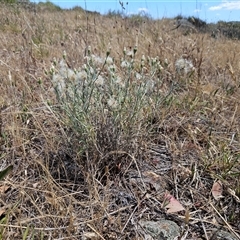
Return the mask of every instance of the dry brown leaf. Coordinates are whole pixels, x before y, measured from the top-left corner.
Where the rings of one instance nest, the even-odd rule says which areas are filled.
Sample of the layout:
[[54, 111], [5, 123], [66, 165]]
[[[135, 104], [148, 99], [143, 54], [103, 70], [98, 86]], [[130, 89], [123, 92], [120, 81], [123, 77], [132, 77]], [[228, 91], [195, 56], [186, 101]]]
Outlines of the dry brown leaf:
[[166, 192], [163, 203], [163, 207], [167, 209], [167, 213], [174, 213], [180, 211], [185, 210], [185, 209], [180, 202], [176, 199], [171, 194], [167, 193]]
[[223, 197], [222, 195], [223, 189], [221, 181], [217, 180], [219, 181], [214, 182], [213, 187], [212, 185], [212, 189], [211, 191], [213, 196], [215, 200], [218, 200]]
[[159, 191], [163, 189], [163, 187], [162, 187], [164, 183], [163, 182], [161, 176], [160, 176], [157, 174], [151, 171], [147, 171], [143, 172], [143, 179], [145, 183], [149, 183], [150, 184], [154, 187], [156, 191]]
[[177, 176], [181, 179], [179, 180], [183, 181], [189, 178], [193, 175], [193, 173], [190, 169], [183, 166], [179, 164], [175, 167], [174, 168], [175, 172], [176, 170]]

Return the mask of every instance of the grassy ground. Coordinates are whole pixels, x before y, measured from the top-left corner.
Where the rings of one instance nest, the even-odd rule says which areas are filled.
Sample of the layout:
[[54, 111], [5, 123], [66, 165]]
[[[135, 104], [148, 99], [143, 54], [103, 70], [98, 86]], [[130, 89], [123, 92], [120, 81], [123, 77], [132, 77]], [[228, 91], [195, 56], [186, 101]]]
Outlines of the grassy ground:
[[[239, 106], [240, 42], [223, 38], [213, 39], [210, 34], [194, 33], [185, 34], [179, 29], [174, 30], [174, 21], [170, 19], [155, 20], [134, 18], [123, 19], [116, 15], [106, 17], [81, 11], [34, 11], [13, 7], [0, 6], [0, 77], [1, 169], [13, 164], [13, 172], [1, 182], [0, 239], [85, 239], [143, 239], [142, 235], [136, 230], [137, 222], [141, 219], [157, 220], [162, 218], [174, 220], [182, 229], [182, 239], [212, 239], [212, 229], [224, 229], [236, 236], [240, 236], [240, 176], [239, 157], [240, 153], [239, 136], [240, 112]], [[162, 203], [167, 190], [185, 207], [185, 211], [168, 214]], [[192, 62], [194, 67], [187, 73], [176, 71], [175, 62], [181, 58]], [[219, 180], [222, 186], [222, 197], [217, 200], [212, 196], [212, 185]]]

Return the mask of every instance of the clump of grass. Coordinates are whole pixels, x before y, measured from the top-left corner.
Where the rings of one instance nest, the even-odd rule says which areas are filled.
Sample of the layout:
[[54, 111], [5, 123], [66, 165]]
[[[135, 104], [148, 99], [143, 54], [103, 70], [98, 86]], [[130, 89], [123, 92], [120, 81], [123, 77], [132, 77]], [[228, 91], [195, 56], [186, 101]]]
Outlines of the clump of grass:
[[65, 54], [63, 59], [51, 69], [52, 79], [59, 105], [59, 116], [62, 118], [73, 134], [72, 136], [77, 142], [76, 149], [81, 158], [88, 156], [86, 166], [92, 165], [95, 172], [104, 166], [115, 167], [121, 163], [118, 158], [112, 161], [105, 156], [118, 153], [135, 154], [143, 143], [146, 129], [149, 123], [149, 118], [155, 115], [161, 107], [162, 102], [168, 93], [160, 91], [164, 83], [160, 77], [163, 70], [159, 59], [155, 58], [147, 58], [136, 59], [137, 48], [136, 47], [131, 51], [123, 50], [123, 55], [120, 61], [120, 66], [117, 66], [109, 51], [104, 58], [94, 55], [89, 48], [85, 64], [78, 70], [74, 70], [68, 67]]
[[120, 18], [124, 17], [124, 12], [119, 10], [118, 11], [114, 10], [110, 10], [106, 13], [106, 17], [113, 18]]
[[139, 27], [146, 23], [147, 21], [151, 21], [152, 20], [151, 16], [144, 12], [141, 13], [129, 15], [127, 18], [127, 21], [129, 25], [130, 28], [137, 27]]
[[59, 8], [59, 6], [55, 4], [50, 1], [42, 2], [41, 1], [36, 5], [39, 7], [44, 10], [51, 11], [60, 11], [62, 10], [60, 6]]
[[206, 28], [207, 24], [206, 22], [197, 17], [191, 16], [186, 19], [193, 24], [193, 25], [199, 29], [204, 30]]

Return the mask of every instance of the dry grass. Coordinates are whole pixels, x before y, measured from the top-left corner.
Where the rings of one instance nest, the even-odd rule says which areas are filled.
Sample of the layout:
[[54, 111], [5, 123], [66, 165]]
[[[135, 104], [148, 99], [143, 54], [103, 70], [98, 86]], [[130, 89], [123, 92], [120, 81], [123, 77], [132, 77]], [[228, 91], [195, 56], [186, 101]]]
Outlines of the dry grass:
[[[173, 28], [173, 20], [167, 19], [156, 21], [147, 20], [140, 23], [130, 19], [112, 18], [76, 11], [41, 11], [33, 12], [18, 8], [1, 6], [0, 43], [0, 54], [1, 160], [2, 168], [10, 164], [14, 166], [12, 174], [3, 181], [0, 188], [1, 196], [0, 239], [83, 239], [92, 233], [92, 239], [122, 239], [142, 239], [136, 228], [139, 219], [171, 219], [181, 226], [189, 226], [189, 231], [183, 228], [183, 236], [187, 235], [186, 239], [210, 239], [213, 234], [212, 229], [224, 229], [240, 236], [240, 176], [239, 157], [240, 153], [239, 136], [240, 112], [239, 105], [240, 47], [239, 42], [225, 39], [214, 40], [207, 34], [194, 33], [185, 36], [178, 30], [168, 31]], [[120, 72], [121, 60], [124, 56], [123, 49], [132, 50], [137, 46], [134, 68], [130, 69], [151, 78], [149, 65], [140, 72], [142, 55], [154, 58], [158, 56], [163, 69], [155, 74], [153, 79], [162, 81], [154, 96], [160, 95], [157, 103], [150, 99], [134, 116], [128, 108], [116, 115], [121, 117], [119, 122], [93, 111], [88, 119], [95, 121], [89, 123], [92, 138], [86, 139], [73, 120], [61, 107], [65, 104], [57, 99], [52, 84], [49, 72], [54, 60], [58, 62], [66, 51], [66, 61], [72, 69], [82, 67], [86, 60], [89, 45], [93, 54], [104, 57], [111, 48], [110, 56], [114, 58], [121, 77], [126, 80], [131, 73]], [[167, 189], [188, 209], [189, 214], [167, 214], [160, 204]], [[194, 63], [195, 71], [191, 76], [177, 75], [174, 62], [183, 55]], [[212, 198], [211, 191], [214, 180], [221, 180], [223, 187], [223, 198], [217, 201]], [[144, 177], [147, 172], [158, 174], [158, 178], [148, 182]], [[136, 100], [130, 96], [129, 107]], [[138, 115], [141, 109], [143, 115]], [[8, 186], [7, 190], [1, 186]]]

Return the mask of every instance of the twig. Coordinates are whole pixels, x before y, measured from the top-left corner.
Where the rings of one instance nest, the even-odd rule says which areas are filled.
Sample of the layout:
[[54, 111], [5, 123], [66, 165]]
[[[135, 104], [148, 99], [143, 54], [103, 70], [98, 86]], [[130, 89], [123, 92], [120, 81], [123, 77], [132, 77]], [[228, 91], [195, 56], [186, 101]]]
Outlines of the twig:
[[122, 234], [125, 229], [130, 220], [137, 209], [140, 205], [143, 200], [144, 200], [147, 195], [147, 191], [143, 196], [141, 200], [139, 201], [137, 205], [132, 212], [130, 216], [124, 226], [122, 230], [121, 231]]
[[227, 226], [232, 233], [239, 239], [240, 239], [240, 237], [233, 229], [222, 216], [218, 211], [212, 204], [211, 202], [210, 204], [214, 210], [215, 210], [218, 215], [223, 221]]
[[130, 216], [124, 226], [122, 230], [121, 231], [122, 234], [128, 224], [134, 213], [137, 209], [139, 206], [139, 204], [137, 204], [137, 205], [132, 212]]
[[200, 220], [203, 228], [204, 233], [206, 237], [206, 240], [209, 240], [206, 230], [204, 223], [201, 218], [200, 214], [198, 214]]
[[185, 234], [184, 231], [181, 237], [181, 240], [186, 240], [189, 230], [189, 226], [187, 226], [186, 229]]
[[105, 240], [105, 238], [95, 229], [89, 224], [86, 225], [93, 230], [101, 239]]

